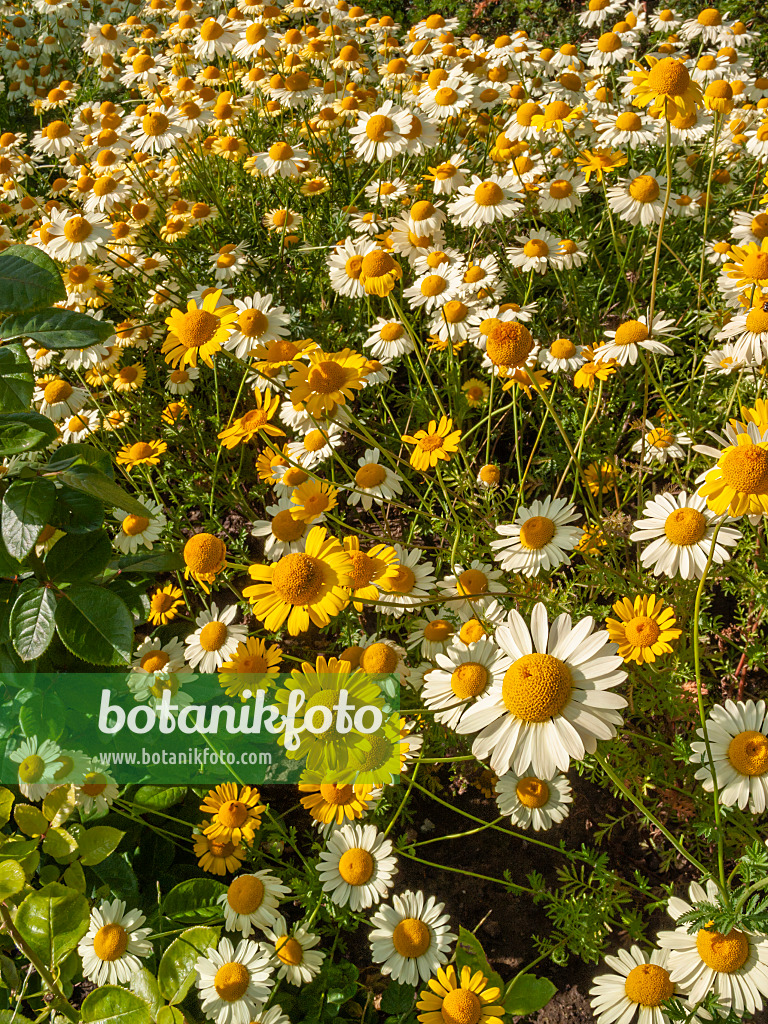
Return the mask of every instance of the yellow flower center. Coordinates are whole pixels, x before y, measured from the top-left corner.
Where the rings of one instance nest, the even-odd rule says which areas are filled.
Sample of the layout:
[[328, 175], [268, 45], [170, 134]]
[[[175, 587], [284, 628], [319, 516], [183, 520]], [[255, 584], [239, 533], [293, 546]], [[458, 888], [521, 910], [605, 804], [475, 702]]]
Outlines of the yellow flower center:
[[747, 255], [742, 264], [742, 271], [745, 277], [754, 281], [760, 281], [768, 278], [768, 252], [755, 251]]
[[241, 963], [229, 962], [219, 968], [214, 978], [214, 987], [219, 998], [227, 1002], [236, 1002], [244, 996], [250, 984], [250, 974], [247, 968]]
[[92, 226], [83, 216], [74, 216], [66, 222], [63, 233], [66, 239], [72, 243], [78, 243], [82, 242], [89, 237], [92, 232]]
[[622, 131], [638, 131], [642, 126], [642, 120], [636, 113], [629, 111], [622, 113], [616, 118], [615, 127]]
[[93, 191], [96, 196], [103, 197], [114, 191], [117, 187], [117, 181], [112, 177], [107, 175], [98, 178], [93, 185]]
[[274, 567], [272, 581], [276, 595], [284, 602], [293, 605], [303, 605], [313, 603], [318, 597], [322, 589], [323, 575], [322, 566], [318, 559], [303, 553], [291, 553], [280, 559]]
[[65, 402], [69, 399], [73, 392], [72, 386], [65, 381], [59, 380], [53, 380], [47, 384], [44, 390], [43, 395], [45, 402], [49, 405], [54, 405], [61, 402]]
[[648, 336], [648, 328], [638, 320], [629, 320], [619, 326], [615, 333], [614, 344], [620, 346], [637, 345], [647, 340]]
[[352, 848], [344, 852], [339, 860], [338, 869], [340, 875], [345, 882], [353, 886], [359, 886], [368, 882], [373, 874], [375, 863], [373, 858], [369, 852], [361, 848]]
[[269, 148], [268, 153], [270, 159], [277, 162], [290, 159], [293, 155], [293, 150], [291, 146], [284, 142], [279, 142], [274, 144]]
[[624, 628], [626, 640], [634, 647], [643, 648], [652, 646], [657, 641], [661, 631], [659, 625], [653, 618], [641, 615], [633, 618], [626, 623]]
[[335, 806], [344, 806], [353, 802], [354, 798], [353, 786], [348, 784], [340, 786], [332, 784], [321, 784], [320, 789], [321, 796], [327, 804]]
[[714, 971], [730, 974], [739, 970], [748, 958], [750, 949], [748, 940], [745, 934], [737, 929], [732, 929], [727, 935], [705, 928], [698, 931], [696, 940], [697, 950], [702, 961]]
[[468, 306], [459, 300], [452, 300], [445, 304], [443, 308], [443, 316], [448, 323], [453, 324], [462, 322], [466, 317], [469, 311]]
[[237, 322], [240, 333], [249, 338], [258, 338], [264, 333], [268, 326], [269, 321], [266, 315], [260, 309], [246, 309], [240, 313]]
[[249, 915], [258, 910], [263, 901], [265, 890], [263, 882], [258, 877], [251, 875], [242, 875], [233, 880], [228, 889], [227, 898], [229, 905], [236, 914]]
[[671, 446], [674, 441], [674, 437], [671, 432], [663, 428], [654, 428], [647, 433], [646, 437], [646, 441], [649, 447], [655, 448], [659, 450], [663, 450]]
[[487, 354], [491, 362], [495, 365], [509, 367], [520, 367], [525, 363], [533, 348], [533, 339], [531, 334], [525, 326], [516, 321], [496, 323], [489, 332], [486, 347]]
[[212, 339], [220, 325], [219, 317], [203, 309], [196, 309], [182, 315], [174, 324], [173, 330], [179, 342], [186, 348], [197, 348], [203, 346]]
[[544, 781], [532, 776], [519, 779], [516, 788], [516, 793], [519, 800], [525, 807], [532, 808], [539, 808], [545, 805], [549, 799], [550, 792], [548, 784]]
[[166, 132], [170, 124], [169, 119], [161, 112], [157, 111], [145, 115], [142, 121], [142, 129], [145, 135], [153, 137], [161, 135]]
[[435, 212], [435, 207], [431, 202], [423, 200], [414, 204], [410, 211], [410, 217], [412, 220], [417, 222], [431, 217]]
[[426, 640], [433, 642], [443, 642], [453, 635], [454, 629], [450, 622], [444, 619], [435, 619], [426, 624], [423, 630], [423, 635]]
[[371, 116], [366, 123], [365, 129], [367, 137], [372, 141], [377, 142], [382, 142], [386, 140], [390, 132], [392, 132], [394, 127], [393, 121], [388, 117], [380, 114]]
[[480, 469], [479, 476], [482, 481], [487, 484], [498, 484], [500, 477], [500, 471], [498, 466], [494, 464], [486, 464]]
[[88, 797], [95, 798], [103, 794], [107, 787], [107, 783], [104, 776], [99, 773], [92, 773], [85, 775], [85, 781], [82, 787], [82, 793]]
[[714, 27], [721, 24], [721, 16], [719, 10], [714, 8], [708, 8], [710, 9], [705, 9], [698, 14], [697, 20], [700, 25], [710, 27]]
[[58, 139], [67, 137], [70, 132], [69, 124], [61, 120], [57, 120], [50, 123], [45, 130], [46, 134], [49, 139]]
[[693, 508], [686, 507], [677, 509], [668, 516], [665, 522], [664, 531], [667, 538], [673, 545], [686, 546], [698, 543], [704, 536], [707, 526], [706, 519], [703, 513]]
[[752, 219], [750, 227], [753, 234], [760, 239], [768, 237], [768, 214], [763, 213], [759, 213]]
[[361, 274], [366, 277], [371, 278], [381, 277], [391, 273], [397, 269], [397, 265], [394, 259], [387, 253], [380, 250], [374, 250], [363, 257], [361, 268]]
[[651, 92], [657, 95], [675, 97], [683, 95], [690, 86], [690, 75], [683, 62], [673, 57], [668, 57], [659, 61], [649, 72], [647, 84]]
[[569, 339], [563, 338], [559, 338], [554, 340], [550, 348], [550, 353], [554, 359], [567, 359], [573, 357], [576, 353], [576, 347]]
[[122, 531], [129, 536], [136, 536], [144, 532], [149, 525], [149, 519], [145, 517], [130, 514], [123, 519], [122, 526]]
[[524, 252], [527, 257], [546, 257], [549, 253], [549, 247], [545, 241], [537, 238], [532, 238], [524, 246]]
[[395, 575], [386, 580], [386, 588], [391, 592], [403, 594], [410, 592], [415, 584], [415, 576], [412, 570], [408, 566], [399, 565]]
[[228, 828], [238, 828], [242, 826], [248, 816], [248, 807], [244, 802], [237, 800], [231, 800], [223, 803], [216, 814], [216, 822]]
[[417, 447], [426, 452], [431, 452], [442, 448], [445, 440], [438, 434], [427, 434], [427, 435], [419, 439]]
[[466, 621], [462, 626], [459, 633], [459, 637], [462, 643], [469, 645], [483, 638], [487, 635], [486, 631], [480, 620], [474, 618]]
[[316, 453], [326, 446], [328, 442], [328, 437], [321, 429], [314, 429], [306, 435], [303, 442], [306, 450], [311, 453]]
[[303, 960], [303, 949], [300, 943], [296, 939], [286, 936], [277, 940], [276, 945], [276, 952], [279, 960], [284, 964], [288, 966], [297, 966], [301, 964]]
[[94, 952], [100, 960], [110, 962], [120, 959], [126, 951], [129, 939], [127, 931], [120, 925], [116, 923], [111, 923], [103, 926], [98, 930], [93, 940]]
[[297, 467], [289, 467], [282, 476], [282, 481], [285, 485], [294, 487], [299, 485], [308, 479], [308, 475], [302, 470]]
[[200, 533], [194, 535], [187, 541], [183, 550], [183, 557], [186, 565], [192, 573], [209, 574], [218, 572], [222, 567], [226, 557], [226, 546], [224, 542], [212, 534], [206, 533]]
[[625, 995], [631, 1002], [650, 1007], [659, 1006], [673, 995], [674, 987], [670, 980], [668, 971], [656, 964], [643, 964], [633, 968], [627, 977], [625, 983]]
[[549, 654], [531, 653], [517, 660], [505, 673], [502, 689], [502, 699], [508, 711], [517, 718], [530, 723], [541, 723], [560, 713], [570, 698], [572, 687], [571, 674], [566, 664]]
[[427, 297], [434, 297], [442, 293], [447, 286], [447, 282], [445, 278], [438, 274], [433, 274], [425, 277], [420, 286], [422, 294]]
[[379, 486], [386, 479], [386, 469], [377, 463], [369, 463], [359, 468], [355, 475], [355, 481], [358, 487], [365, 489]]
[[362, 269], [363, 257], [360, 255], [355, 255], [347, 260], [345, 264], [345, 272], [350, 279], [355, 280], [359, 279]]
[[657, 199], [660, 193], [660, 188], [657, 179], [650, 175], [639, 175], [631, 181], [629, 188], [629, 193], [631, 197], [639, 202], [651, 202]]
[[384, 341], [390, 343], [400, 338], [404, 333], [404, 328], [402, 324], [394, 322], [396, 323], [388, 323], [383, 326], [380, 331], [380, 338]]
[[487, 686], [489, 674], [485, 666], [475, 662], [467, 662], [458, 666], [453, 672], [451, 678], [451, 690], [461, 701], [476, 696], [482, 692]]
[[458, 593], [467, 595], [478, 595], [487, 593], [489, 585], [487, 575], [480, 570], [474, 569], [467, 569], [458, 576], [457, 587]]
[[371, 645], [362, 652], [359, 662], [360, 666], [365, 672], [374, 673], [392, 673], [398, 664], [398, 653], [385, 643], [378, 642]]
[[443, 87], [436, 91], [434, 98], [435, 102], [438, 106], [446, 106], [455, 103], [458, 97], [458, 93], [453, 89], [449, 87]]
[[462, 988], [458, 988], [449, 990], [443, 999], [440, 1010], [441, 1015], [445, 1024], [479, 1024], [482, 1014], [483, 1004], [475, 992]]
[[559, 179], [552, 181], [549, 185], [549, 194], [552, 199], [565, 199], [573, 193], [573, 187], [569, 181], [565, 179]]
[[613, 32], [605, 32], [599, 38], [597, 44], [597, 48], [600, 52], [607, 53], [613, 52], [619, 49], [622, 45], [620, 36]]
[[404, 918], [394, 929], [392, 937], [394, 948], [400, 956], [407, 958], [416, 958], [421, 956], [429, 949], [431, 941], [430, 930], [424, 922], [416, 918]]
[[208, 652], [218, 651], [223, 645], [227, 639], [228, 633], [227, 625], [219, 621], [212, 621], [204, 625], [200, 632], [199, 641], [201, 648]]
[[746, 330], [758, 334], [768, 332], [768, 313], [763, 310], [762, 306], [758, 306], [751, 309], [746, 318]]
[[768, 493], [768, 451], [755, 445], [732, 447], [721, 459], [720, 464], [723, 479], [725, 483], [738, 493], [753, 494], [761, 494]]
[[541, 516], [532, 516], [522, 524], [520, 531], [520, 540], [523, 547], [529, 550], [539, 550], [545, 547], [552, 539], [555, 533], [555, 523], [547, 517]]
[[752, 777], [761, 776], [768, 771], [768, 737], [759, 732], [751, 730], [737, 734], [731, 741], [728, 750], [728, 758], [732, 765], [740, 774]]
[[336, 362], [332, 360], [323, 360], [314, 365], [309, 372], [307, 380], [309, 385], [315, 393], [323, 395], [330, 395], [339, 391], [344, 384], [345, 376], [343, 368]]
[[170, 658], [167, 652], [160, 650], [153, 650], [146, 653], [142, 658], [140, 664], [141, 669], [148, 673], [152, 673], [160, 671], [165, 668], [169, 662]]
[[272, 534], [279, 540], [285, 542], [292, 542], [297, 540], [304, 534], [304, 523], [299, 519], [295, 519], [292, 515], [290, 509], [285, 510], [278, 512], [272, 520], [271, 527]]
[[33, 754], [26, 757], [20, 764], [18, 771], [18, 775], [20, 782], [29, 784], [37, 782], [43, 775], [45, 770], [45, 762], [38, 754]]
[[504, 193], [502, 189], [496, 182], [490, 181], [485, 181], [476, 187], [474, 193], [474, 199], [476, 204], [481, 207], [494, 206], [498, 205], [504, 199]]
[[485, 279], [486, 275], [486, 271], [480, 266], [476, 265], [470, 265], [466, 271], [463, 279], [465, 283], [474, 284]]

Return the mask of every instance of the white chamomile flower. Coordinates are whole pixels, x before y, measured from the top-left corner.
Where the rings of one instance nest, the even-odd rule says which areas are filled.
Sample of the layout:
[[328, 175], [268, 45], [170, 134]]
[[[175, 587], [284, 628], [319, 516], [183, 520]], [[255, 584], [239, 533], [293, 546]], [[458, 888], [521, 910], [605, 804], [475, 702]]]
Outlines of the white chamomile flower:
[[551, 373], [563, 371], [575, 371], [587, 361], [582, 354], [584, 346], [576, 345], [568, 338], [559, 337], [553, 340], [547, 348], [542, 347], [539, 351], [538, 356], [539, 364], [546, 370]]
[[370, 934], [373, 963], [381, 964], [381, 974], [390, 976], [394, 982], [415, 986], [421, 981], [428, 981], [438, 968], [447, 963], [450, 947], [457, 936], [449, 931], [449, 915], [443, 913], [444, 905], [431, 896], [426, 900], [422, 891], [408, 891], [393, 897], [392, 905], [384, 904], [370, 920], [374, 927]]
[[[714, 705], [707, 720], [707, 736], [716, 774], [719, 801], [726, 806], [737, 804], [742, 811], [748, 806], [751, 814], [762, 814], [768, 804], [768, 718], [765, 701], [734, 702], [728, 699], [724, 705]], [[705, 743], [703, 730], [699, 728], [696, 733], [703, 741], [691, 743], [693, 752], [690, 762], [703, 764], [694, 777], [701, 780], [705, 791], [713, 792], [712, 775]]]
[[263, 930], [270, 927], [278, 915], [277, 910], [280, 900], [286, 897], [292, 890], [266, 869], [250, 874], [240, 874], [230, 883], [226, 893], [222, 893], [218, 900], [223, 908], [227, 931], [239, 931], [245, 939], [257, 929]]
[[631, 450], [636, 453], [642, 453], [642, 462], [647, 463], [657, 462], [663, 465], [670, 459], [675, 460], [683, 458], [685, 454], [684, 446], [690, 445], [692, 440], [689, 435], [681, 431], [677, 433], [664, 426], [655, 427], [651, 420], [646, 420], [645, 428], [640, 437], [632, 446]]
[[432, 662], [438, 653], [444, 653], [456, 633], [456, 625], [443, 612], [426, 609], [424, 617], [412, 620], [409, 624], [410, 630], [406, 644], [409, 650], [419, 648], [422, 657]]
[[509, 817], [516, 826], [526, 829], [531, 828], [535, 831], [548, 829], [564, 820], [568, 816], [573, 798], [570, 784], [566, 776], [558, 772], [550, 779], [540, 779], [532, 773], [524, 771], [520, 776], [510, 771], [499, 777], [496, 783], [496, 801], [501, 814]]
[[[711, 928], [702, 928], [690, 933], [686, 924], [671, 931], [661, 931], [657, 937], [658, 945], [669, 952], [670, 981], [693, 1003], [698, 1003], [713, 991], [724, 1014], [733, 1008], [740, 1017], [745, 1013], [751, 1015], [763, 1008], [763, 996], [768, 995], [768, 938], [734, 928], [725, 935]], [[690, 903], [678, 897], [671, 897], [668, 903], [668, 912], [675, 921], [704, 901], [715, 902], [718, 894], [717, 884], [709, 878], [705, 887], [695, 881], [690, 884], [688, 892]]]
[[402, 492], [402, 485], [396, 473], [380, 463], [380, 449], [366, 449], [364, 455], [358, 458], [358, 467], [353, 485], [348, 485], [349, 492], [347, 500], [350, 505], [361, 504], [365, 511], [369, 511], [374, 503], [379, 505], [397, 498]]
[[[256, 521], [251, 528], [251, 536], [264, 537], [264, 553], [271, 561], [275, 561], [290, 553], [302, 551], [309, 526], [304, 520], [293, 518], [290, 510], [295, 507], [289, 496], [282, 496], [275, 505], [268, 506], [265, 510], [270, 519]], [[314, 526], [323, 521], [324, 517], [322, 513], [314, 522]]]
[[223, 347], [234, 354], [239, 359], [245, 359], [252, 349], [287, 336], [290, 317], [286, 314], [284, 306], [272, 305], [272, 295], [257, 292], [244, 299], [234, 299], [234, 305], [239, 313], [233, 331], [223, 343]]
[[444, 604], [445, 610], [457, 612], [463, 618], [480, 614], [494, 599], [489, 595], [503, 593], [507, 590], [501, 579], [502, 571], [475, 558], [467, 569], [458, 564], [454, 565], [454, 573], [444, 577], [440, 584], [440, 594], [450, 599]]
[[52, 740], [44, 740], [40, 745], [34, 736], [21, 741], [20, 746], [9, 755], [10, 760], [18, 764], [18, 784], [21, 792], [27, 800], [38, 801], [46, 796], [55, 780], [55, 775], [60, 766], [61, 750]]
[[759, 365], [768, 357], [768, 312], [765, 307], [766, 304], [761, 302], [746, 312], [735, 315], [715, 337], [717, 341], [725, 340], [732, 343], [735, 359], [747, 363]]
[[623, 220], [632, 225], [640, 225], [647, 227], [658, 224], [662, 216], [664, 204], [663, 196], [667, 181], [666, 177], [657, 174], [656, 170], [650, 169], [642, 173], [631, 169], [629, 178], [620, 180], [618, 184], [607, 189], [607, 197], [609, 208]]
[[78, 413], [84, 406], [88, 398], [88, 393], [83, 389], [72, 386], [68, 381], [58, 378], [53, 378], [39, 382], [33, 394], [33, 400], [40, 403], [40, 413], [55, 422], [66, 416]]
[[549, 626], [546, 608], [539, 602], [532, 612], [530, 630], [518, 611], [508, 612], [507, 623], [495, 629], [495, 643], [513, 660], [500, 685], [495, 685], [465, 713], [456, 731], [463, 735], [478, 732], [471, 751], [478, 759], [490, 758], [490, 766], [499, 776], [511, 768], [518, 774], [530, 767], [538, 778], [550, 779], [556, 770], [567, 771], [571, 760], [579, 760], [596, 749], [598, 739], [612, 739], [623, 720], [617, 710], [626, 706], [626, 699], [611, 691], [627, 678], [615, 644], [608, 642], [608, 631], [593, 632], [594, 620], [589, 616], [573, 625], [570, 615], [562, 614]]
[[142, 515], [128, 514], [120, 510], [114, 510], [114, 516], [121, 524], [120, 531], [114, 539], [115, 546], [123, 553], [133, 554], [141, 547], [152, 549], [155, 541], [159, 539], [167, 522], [166, 518], [163, 514], [161, 506], [155, 502], [144, 499], [143, 503], [145, 507], [151, 514], [151, 518]]
[[516, 235], [518, 245], [507, 248], [506, 253], [511, 264], [524, 272], [533, 271], [540, 274], [545, 274], [550, 266], [556, 269], [560, 269], [560, 239], [545, 229], [541, 229], [529, 231], [527, 235]]
[[402, 322], [398, 320], [388, 320], [378, 316], [375, 325], [369, 329], [369, 337], [364, 343], [364, 347], [370, 349], [371, 356], [386, 365], [395, 359], [414, 351], [414, 343]]
[[435, 583], [434, 564], [428, 561], [421, 561], [422, 552], [418, 549], [409, 550], [399, 544], [393, 544], [399, 562], [395, 574], [381, 580], [379, 586], [381, 591], [378, 600], [378, 609], [381, 613], [399, 618], [410, 608], [422, 604]]
[[672, 319], [664, 319], [663, 314], [655, 314], [652, 323], [652, 330], [649, 331], [647, 314], [643, 314], [637, 319], [630, 319], [620, 324], [615, 331], [605, 331], [608, 340], [595, 350], [594, 357], [595, 362], [607, 361], [612, 359], [622, 366], [626, 365], [628, 361], [635, 366], [641, 349], [660, 355], [673, 355], [672, 349], [659, 340], [659, 336], [667, 336], [672, 334], [671, 328], [674, 323]]
[[467, 645], [450, 645], [444, 653], [437, 653], [434, 658], [438, 666], [424, 676], [422, 695], [425, 706], [435, 711], [434, 720], [450, 729], [455, 729], [462, 716], [474, 700], [487, 693], [491, 686], [502, 684], [505, 672], [512, 662], [492, 641], [482, 639]]
[[[624, 1024], [630, 1024], [637, 1016], [637, 1024], [670, 1024], [670, 1019], [662, 1007], [663, 1002], [675, 995], [675, 985], [670, 981], [668, 951], [664, 949], [654, 949], [649, 958], [638, 946], [634, 945], [629, 950], [619, 949], [616, 956], [605, 955], [605, 964], [616, 973], [597, 975], [590, 990], [592, 1009], [598, 1024], [613, 1024], [620, 1021]], [[690, 1020], [691, 1024], [700, 1024], [700, 1017], [694, 1013]], [[702, 1015], [706, 1019], [710, 1019], [705, 1010]]]
[[523, 208], [517, 190], [511, 186], [506, 178], [493, 175], [484, 179], [474, 174], [470, 184], [460, 186], [457, 190], [457, 198], [448, 206], [448, 212], [456, 223], [464, 227], [479, 227], [512, 217]]
[[293, 441], [288, 443], [288, 457], [293, 463], [297, 463], [305, 469], [312, 469], [330, 457], [335, 449], [341, 445], [342, 431], [338, 424], [331, 423], [321, 428], [314, 426], [306, 432], [300, 441]]
[[384, 837], [374, 825], [359, 825], [347, 824], [333, 832], [328, 840], [326, 850], [320, 853], [317, 869], [324, 891], [329, 893], [333, 902], [340, 906], [349, 906], [354, 913], [367, 909], [386, 896], [397, 868], [392, 842]]
[[219, 613], [217, 605], [213, 603], [210, 610], [201, 612], [197, 617], [196, 622], [197, 630], [185, 639], [187, 661], [190, 666], [204, 673], [211, 673], [216, 671], [235, 654], [238, 644], [247, 640], [247, 626], [232, 624], [238, 612], [238, 607], [235, 603]]
[[88, 931], [78, 944], [78, 952], [82, 958], [84, 976], [99, 986], [125, 984], [142, 968], [140, 960], [152, 954], [152, 944], [146, 938], [153, 930], [149, 927], [142, 927], [146, 917], [137, 909], [126, 911], [126, 903], [116, 898], [112, 902], [102, 900], [99, 907], [92, 908]]
[[297, 986], [309, 983], [320, 971], [326, 953], [314, 948], [320, 943], [320, 937], [316, 934], [308, 931], [300, 925], [290, 930], [283, 916], [277, 915], [270, 928], [263, 929], [269, 942], [261, 944], [271, 955], [271, 963], [279, 968], [277, 974], [278, 981], [285, 978], [288, 983]]
[[[651, 541], [642, 553], [641, 562], [645, 569], [653, 567], [655, 577], [664, 574], [669, 577], [679, 576], [683, 579], [701, 578], [712, 548], [712, 540], [719, 517], [709, 510], [705, 499], [696, 494], [689, 495], [684, 491], [676, 495], [665, 493], [657, 495], [648, 501], [643, 510], [643, 518], [635, 521], [636, 530], [630, 536], [630, 540], [640, 543]], [[730, 526], [721, 526], [713, 555], [713, 564], [723, 564], [731, 558], [728, 547], [734, 547], [742, 537], [740, 531]]]
[[494, 557], [503, 570], [521, 573], [526, 576], [535, 576], [542, 570], [547, 571], [561, 564], [570, 565], [570, 559], [567, 553], [575, 548], [582, 535], [581, 529], [570, 524], [579, 516], [574, 506], [565, 498], [554, 499], [548, 496], [542, 501], [535, 500], [529, 508], [521, 507], [514, 523], [497, 525], [496, 530], [502, 539], [491, 541], [490, 546], [495, 553]]
[[103, 769], [101, 765], [91, 762], [88, 770], [81, 785], [75, 786], [75, 805], [81, 809], [81, 814], [87, 816], [93, 813], [102, 814], [107, 811], [119, 794], [118, 788], [114, 781]]
[[274, 982], [270, 956], [254, 940], [242, 939], [235, 950], [231, 941], [225, 937], [220, 940], [217, 949], [210, 949], [207, 955], [198, 958], [195, 967], [198, 976], [196, 982], [202, 1009], [206, 1016], [217, 1024], [250, 1024], [256, 1012], [267, 1000]]

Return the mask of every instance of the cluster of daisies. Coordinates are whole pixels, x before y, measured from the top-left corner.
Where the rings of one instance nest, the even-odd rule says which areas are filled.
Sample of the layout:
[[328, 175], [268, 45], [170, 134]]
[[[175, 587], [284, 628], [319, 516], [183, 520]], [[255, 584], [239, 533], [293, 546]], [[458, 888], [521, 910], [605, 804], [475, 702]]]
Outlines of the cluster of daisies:
[[[393, 726], [402, 772], [419, 761], [437, 732], [490, 767], [498, 810], [516, 830], [546, 830], [563, 822], [573, 806], [570, 767], [619, 735], [628, 701], [622, 688], [673, 656], [684, 627], [667, 597], [730, 561], [745, 531], [768, 513], [768, 406], [759, 397], [760, 368], [768, 359], [768, 187], [768, 81], [753, 65], [751, 27], [711, 7], [690, 18], [625, 0], [590, 0], [580, 17], [582, 37], [555, 48], [521, 30], [492, 39], [461, 32], [457, 20], [434, 14], [408, 29], [341, 0], [240, 0], [229, 10], [211, 0], [90, 3], [26, 0], [1, 6], [0, 56], [7, 107], [25, 127], [0, 125], [0, 247], [32, 244], [57, 262], [68, 296], [61, 305], [115, 325], [104, 343], [58, 352], [25, 342], [35, 377], [34, 408], [56, 425], [58, 444], [92, 442], [111, 454], [148, 514], [113, 510], [115, 552], [181, 551], [185, 570], [151, 586], [127, 681], [136, 701], [189, 703], [183, 686], [197, 672], [215, 674], [227, 697], [245, 702], [254, 675], [352, 689], [372, 673], [398, 676], [406, 709]], [[351, 781], [327, 783], [306, 772], [298, 795], [322, 842], [314, 870], [328, 901], [356, 915], [370, 910], [370, 960], [396, 982], [422, 986], [418, 1006], [423, 1024], [492, 1024], [505, 1013], [488, 978], [450, 965], [455, 936], [443, 903], [418, 891], [397, 892], [393, 842], [371, 822], [385, 787], [366, 778], [378, 755], [370, 744]], [[287, 1024], [278, 991], [316, 978], [326, 957], [312, 915], [296, 922], [292, 888], [258, 861], [257, 832], [266, 809], [255, 787], [228, 785], [209, 792], [193, 842], [200, 869], [230, 880], [220, 902], [224, 936], [195, 965], [202, 1011], [217, 1024]], [[596, 978], [592, 1002], [600, 1024], [663, 1024], [673, 994], [695, 1006], [712, 992], [723, 1011], [756, 1012], [768, 995], [768, 942], [760, 934], [663, 931], [650, 957], [635, 946], [605, 960], [613, 973]], [[768, 716], [762, 700], [715, 703], [689, 749], [696, 779], [724, 805], [762, 815], [768, 795]], [[72, 803], [84, 816], [120, 809], [120, 788], [101, 766], [50, 741], [24, 740], [15, 755], [21, 792], [34, 803], [73, 776]], [[157, 946], [142, 914], [115, 900], [101, 902], [79, 947], [85, 976], [97, 985], [126, 984]], [[540, 582], [567, 580], [572, 559], [587, 572], [620, 543], [644, 582], [594, 616], [549, 615]], [[625, 454], [644, 494], [621, 533], [602, 511], [628, 476], [615, 456], [587, 463], [585, 437], [619, 383], [646, 396], [643, 417], [627, 420]], [[722, 434], [701, 445], [656, 380], [692, 351], [692, 379], [733, 375]], [[579, 320], [577, 283], [604, 272], [613, 245], [618, 316], [611, 323]], [[548, 488], [528, 476], [545, 429], [568, 448], [569, 461]], [[192, 531], [175, 509], [190, 486], [209, 515]], [[656, 251], [653, 289], [632, 278], [629, 252], [639, 261]], [[558, 410], [575, 407], [585, 435], [573, 447]], [[9, 480], [34, 467], [37, 454], [5, 460], [0, 475]], [[701, 268], [674, 260], [676, 240], [693, 238]], [[445, 523], [418, 512], [436, 493], [447, 497]], [[687, 306], [655, 282], [685, 275]], [[233, 509], [247, 522], [236, 542], [221, 524]], [[62, 537], [48, 526], [37, 539], [40, 556]], [[314, 640], [300, 645], [323, 629], [334, 653], [317, 656]], [[668, 913], [677, 921], [690, 905], [672, 897]], [[715, 892], [692, 883], [693, 906]], [[538, 439], [523, 451], [521, 421]], [[552, 296], [560, 290], [565, 315], [553, 315]]]

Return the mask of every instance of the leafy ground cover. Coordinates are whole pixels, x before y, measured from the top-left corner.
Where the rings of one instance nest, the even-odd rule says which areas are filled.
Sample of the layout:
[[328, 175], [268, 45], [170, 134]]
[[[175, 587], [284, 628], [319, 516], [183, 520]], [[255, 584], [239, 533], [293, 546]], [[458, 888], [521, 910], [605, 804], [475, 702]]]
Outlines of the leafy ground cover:
[[[520, 1016], [611, 1024], [761, 1020], [768, 995], [766, 565], [764, 517], [768, 509], [768, 406], [763, 394], [768, 343], [768, 86], [761, 12], [740, 7], [655, 9], [603, 0], [578, 8], [507, 4], [366, 11], [345, 2], [91, 4], [40, 0], [2, 7], [0, 262], [0, 671], [6, 691], [1, 733], [15, 773], [0, 795], [0, 1021], [263, 1024], [345, 1021], [367, 1024], [490, 1024]], [[68, 712], [51, 673], [102, 672], [139, 702], [185, 701], [195, 672], [237, 710], [254, 701], [253, 682], [284, 705], [296, 687], [329, 708], [343, 689], [361, 693], [375, 674], [397, 679], [401, 696], [381, 746], [361, 733], [304, 736], [298, 787], [237, 777], [221, 786], [125, 784], [93, 752], [67, 744]]]

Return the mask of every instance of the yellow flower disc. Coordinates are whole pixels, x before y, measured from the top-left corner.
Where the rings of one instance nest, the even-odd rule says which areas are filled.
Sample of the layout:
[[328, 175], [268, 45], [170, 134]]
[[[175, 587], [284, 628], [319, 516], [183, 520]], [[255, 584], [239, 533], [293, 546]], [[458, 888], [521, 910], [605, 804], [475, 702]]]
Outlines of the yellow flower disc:
[[762, 776], [768, 771], [768, 737], [759, 732], [751, 730], [737, 734], [731, 741], [728, 748], [728, 759], [735, 769], [742, 775], [753, 777]]
[[517, 660], [505, 673], [502, 689], [502, 699], [509, 712], [523, 721], [534, 723], [544, 722], [561, 712], [570, 698], [573, 686], [570, 672], [566, 664], [549, 654], [531, 653]]
[[632, 969], [626, 979], [625, 984], [625, 995], [632, 1002], [645, 1006], [652, 1007], [659, 1006], [673, 995], [674, 987], [670, 980], [668, 971], [656, 964], [642, 964]]

